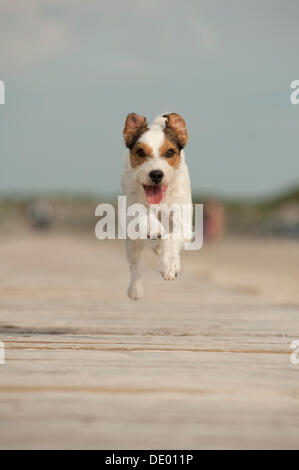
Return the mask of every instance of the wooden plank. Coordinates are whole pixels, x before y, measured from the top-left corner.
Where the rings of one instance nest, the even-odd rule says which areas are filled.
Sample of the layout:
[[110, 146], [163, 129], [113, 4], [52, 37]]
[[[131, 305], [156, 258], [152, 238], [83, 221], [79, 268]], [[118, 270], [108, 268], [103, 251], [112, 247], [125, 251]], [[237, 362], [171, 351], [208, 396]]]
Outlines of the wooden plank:
[[5, 343], [6, 363], [0, 366], [0, 448], [163, 448], [298, 448], [299, 402], [299, 367], [290, 363], [291, 341], [299, 338], [298, 307], [272, 305], [261, 299], [198, 279], [196, 267], [200, 262], [200, 253], [195, 253], [192, 267], [188, 253], [185, 273], [175, 282], [167, 283], [154, 271], [155, 259], [146, 254], [145, 271], [146, 298], [138, 302], [130, 301], [125, 294], [128, 278], [122, 243], [117, 242], [101, 242], [90, 239], [45, 234], [3, 241], [0, 247], [0, 340]]

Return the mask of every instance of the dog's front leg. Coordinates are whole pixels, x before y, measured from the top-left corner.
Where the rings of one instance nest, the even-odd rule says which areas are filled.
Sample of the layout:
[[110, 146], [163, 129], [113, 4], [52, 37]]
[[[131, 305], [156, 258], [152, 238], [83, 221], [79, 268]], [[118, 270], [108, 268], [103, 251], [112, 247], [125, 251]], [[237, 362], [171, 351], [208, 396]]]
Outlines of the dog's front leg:
[[171, 239], [162, 239], [160, 243], [161, 243], [161, 248], [160, 271], [162, 275], [165, 280], [174, 280], [177, 276], [177, 275], [181, 268], [180, 257], [180, 252], [184, 243], [180, 240], [176, 239], [169, 238]]
[[131, 281], [127, 292], [129, 297], [134, 300], [138, 300], [142, 297], [144, 292], [143, 287], [141, 276], [141, 256], [144, 243], [145, 242], [141, 239], [134, 240], [130, 239], [126, 239], [126, 249], [127, 259], [130, 265]]

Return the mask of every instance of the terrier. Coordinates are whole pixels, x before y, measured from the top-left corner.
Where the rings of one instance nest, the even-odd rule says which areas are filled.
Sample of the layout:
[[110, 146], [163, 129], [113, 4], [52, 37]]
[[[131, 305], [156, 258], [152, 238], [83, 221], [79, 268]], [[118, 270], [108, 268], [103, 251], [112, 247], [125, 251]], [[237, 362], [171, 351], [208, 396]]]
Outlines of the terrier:
[[[151, 205], [158, 205], [155, 207], [169, 207], [175, 204], [192, 206], [191, 189], [188, 169], [185, 159], [184, 148], [188, 140], [188, 136], [184, 119], [178, 114], [172, 113], [157, 117], [149, 127], [146, 118], [131, 112], [126, 119], [123, 134], [127, 149], [122, 179], [122, 188], [129, 205], [136, 203], [143, 204], [149, 213]], [[147, 234], [149, 239], [127, 239], [126, 244], [127, 259], [130, 265], [131, 281], [128, 290], [129, 297], [134, 300], [140, 299], [143, 295], [143, 286], [141, 276], [141, 256], [144, 245], [151, 242], [153, 250], [160, 256], [160, 263], [159, 270], [165, 280], [175, 280], [181, 268], [180, 253], [184, 244], [184, 237], [177, 238], [170, 232], [168, 238], [164, 238], [165, 230], [159, 219], [157, 220], [157, 228], [155, 235]]]

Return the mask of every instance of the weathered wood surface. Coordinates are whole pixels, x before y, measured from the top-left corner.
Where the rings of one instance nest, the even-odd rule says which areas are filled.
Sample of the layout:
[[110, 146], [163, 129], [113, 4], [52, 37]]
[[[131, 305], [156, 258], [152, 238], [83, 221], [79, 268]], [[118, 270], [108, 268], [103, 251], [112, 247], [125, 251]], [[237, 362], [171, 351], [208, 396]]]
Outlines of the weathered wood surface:
[[[154, 270], [155, 259], [148, 252], [145, 265], [145, 298], [135, 303], [126, 297], [128, 275], [122, 243], [50, 235], [34, 236], [15, 240], [3, 239], [0, 246], [0, 338], [5, 344], [6, 364], [0, 366], [0, 448], [107, 448], [114, 449], [137, 448], [299, 448], [299, 367], [290, 363], [291, 341], [299, 338], [299, 308], [272, 306], [257, 299], [200, 280], [195, 267], [175, 282], [167, 283]], [[200, 272], [200, 253], [193, 253]]]

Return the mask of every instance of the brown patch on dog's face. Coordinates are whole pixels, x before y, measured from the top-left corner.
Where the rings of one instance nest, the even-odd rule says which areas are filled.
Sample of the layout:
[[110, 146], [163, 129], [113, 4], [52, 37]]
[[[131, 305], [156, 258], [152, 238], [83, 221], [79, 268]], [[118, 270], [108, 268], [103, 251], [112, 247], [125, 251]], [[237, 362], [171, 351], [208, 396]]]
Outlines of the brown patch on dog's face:
[[130, 160], [132, 168], [135, 168], [141, 165], [145, 162], [147, 158], [151, 158], [152, 156], [153, 151], [151, 147], [145, 144], [146, 143], [137, 142], [130, 151]]
[[180, 149], [173, 142], [173, 141], [168, 138], [165, 138], [163, 143], [159, 150], [160, 156], [166, 160], [169, 165], [176, 169], [179, 168], [181, 160], [180, 151]]
[[135, 144], [140, 137], [147, 129], [147, 123], [146, 118], [135, 113], [130, 113], [127, 117], [125, 122], [125, 126], [123, 132], [124, 139], [127, 147], [131, 150]]
[[188, 140], [188, 134], [186, 129], [186, 125], [184, 120], [179, 114], [175, 113], [171, 113], [162, 116], [166, 118], [166, 123], [165, 134], [169, 139], [173, 141], [182, 149], [186, 144]]

